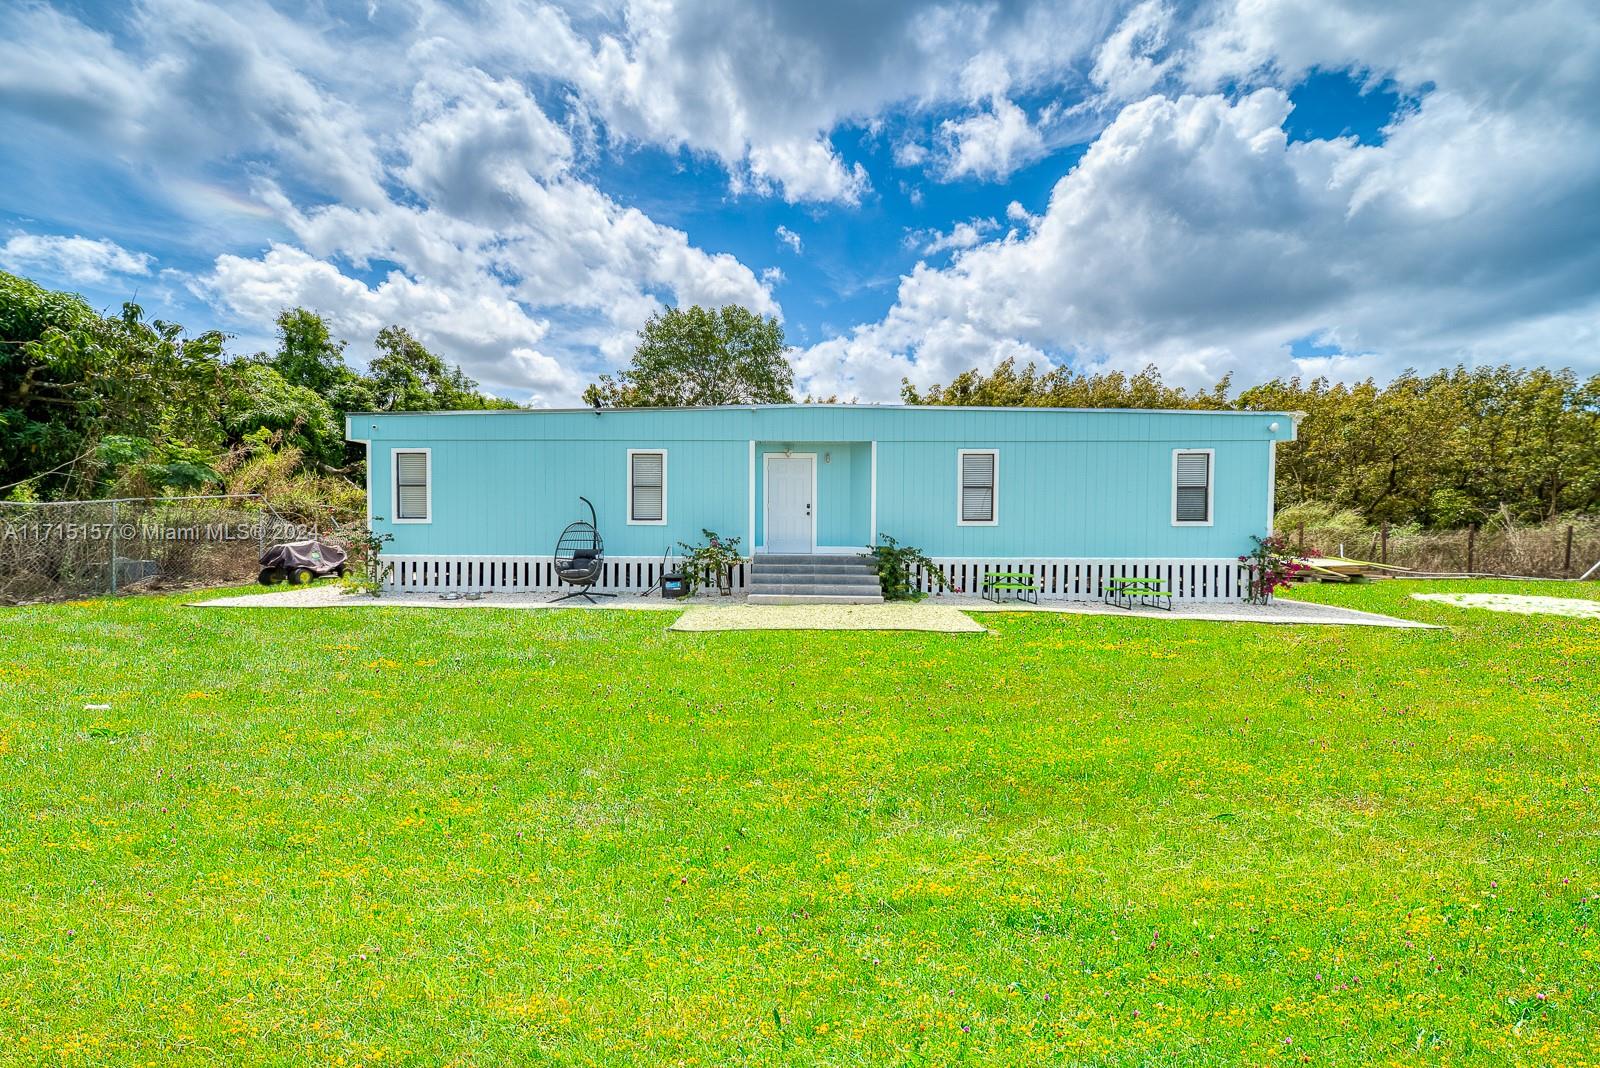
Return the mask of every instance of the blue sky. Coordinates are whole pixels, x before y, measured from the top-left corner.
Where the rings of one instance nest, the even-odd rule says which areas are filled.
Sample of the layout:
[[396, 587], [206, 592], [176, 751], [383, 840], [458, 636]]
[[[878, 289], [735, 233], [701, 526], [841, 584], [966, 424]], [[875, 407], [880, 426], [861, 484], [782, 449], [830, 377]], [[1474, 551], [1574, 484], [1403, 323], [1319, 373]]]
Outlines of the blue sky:
[[276, 310], [299, 303], [325, 313], [359, 360], [380, 326], [402, 322], [498, 393], [541, 404], [570, 403], [593, 376], [626, 362], [637, 326], [660, 303], [742, 303], [782, 318], [803, 390], [878, 401], [1007, 358], [1132, 371], [1152, 362], [1182, 385], [1298, 374], [1355, 378], [1467, 362], [1544, 363], [1600, 372], [1600, 117], [1600, 15], [1579, 0], [1527, 4], [1273, 0], [1228, 3], [890, 2], [731, 0], [441, 3], [434, 0], [337, 5], [181, 0], [45, 4], [29, 0], [0, 10], [0, 265], [112, 308], [133, 295], [159, 316], [234, 332], [240, 353], [268, 346]]

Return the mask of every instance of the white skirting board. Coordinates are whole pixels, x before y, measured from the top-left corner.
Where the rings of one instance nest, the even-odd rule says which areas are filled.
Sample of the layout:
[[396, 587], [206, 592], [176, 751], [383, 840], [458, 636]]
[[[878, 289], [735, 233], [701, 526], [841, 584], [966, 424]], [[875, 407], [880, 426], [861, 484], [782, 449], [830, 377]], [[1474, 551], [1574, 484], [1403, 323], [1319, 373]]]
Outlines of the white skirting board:
[[[386, 588], [398, 590], [433, 591], [479, 591], [524, 592], [555, 591], [559, 585], [552, 556], [384, 555], [382, 559], [393, 567]], [[662, 557], [606, 556], [601, 579], [593, 586], [597, 590], [616, 592], [643, 591], [654, 587], [661, 579]], [[734, 568], [734, 587], [742, 590], [746, 580], [747, 564]]]
[[[1148, 578], [1164, 580], [1177, 601], [1229, 601], [1242, 599], [1247, 583], [1245, 566], [1232, 559], [1032, 558], [1025, 559], [933, 558], [950, 587], [968, 594], [980, 594], [985, 572], [1018, 572], [1033, 576], [1043, 599], [1100, 600], [1107, 578]], [[388, 589], [420, 591], [492, 591], [519, 592], [556, 591], [558, 585], [551, 556], [383, 555], [393, 567]], [[621, 592], [648, 590], [660, 582], [661, 557], [607, 557], [598, 590]], [[742, 591], [747, 584], [749, 564], [734, 568], [733, 588]], [[919, 573], [916, 577], [923, 589], [934, 593], [931, 576]]]
[[[969, 594], [981, 594], [983, 574], [997, 572], [1022, 573], [1033, 577], [1041, 599], [1093, 601], [1102, 599], [1106, 580], [1117, 577], [1164, 580], [1175, 601], [1230, 601], [1243, 599], [1248, 582], [1247, 568], [1235, 559], [1067, 558], [997, 559], [934, 557], [934, 561], [951, 590]], [[935, 592], [932, 578], [920, 572], [916, 577], [924, 591]]]

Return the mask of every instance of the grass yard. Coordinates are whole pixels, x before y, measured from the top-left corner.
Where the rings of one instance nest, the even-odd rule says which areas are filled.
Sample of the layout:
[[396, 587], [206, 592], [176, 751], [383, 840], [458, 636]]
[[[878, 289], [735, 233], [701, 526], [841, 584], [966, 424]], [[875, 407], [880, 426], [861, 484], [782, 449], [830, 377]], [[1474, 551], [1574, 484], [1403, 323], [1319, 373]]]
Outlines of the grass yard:
[[1042, 615], [985, 616], [993, 635], [785, 633], [666, 634], [661, 613], [187, 610], [175, 599], [110, 600], [0, 611], [0, 1064], [815, 1064], [822, 1065], [1597, 1064], [1600, 1052], [1600, 621], [1471, 612], [1408, 600], [1411, 589], [1499, 590], [1600, 598], [1600, 584], [1397, 583], [1297, 591], [1296, 595], [1452, 625], [1451, 632], [1261, 626]]

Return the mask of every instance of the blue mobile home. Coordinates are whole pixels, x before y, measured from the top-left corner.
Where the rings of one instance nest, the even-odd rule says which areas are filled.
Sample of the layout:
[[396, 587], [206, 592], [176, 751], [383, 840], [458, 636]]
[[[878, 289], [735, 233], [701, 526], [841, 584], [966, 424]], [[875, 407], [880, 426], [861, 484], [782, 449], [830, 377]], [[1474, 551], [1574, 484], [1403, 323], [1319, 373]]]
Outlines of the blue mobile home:
[[974, 591], [984, 570], [1026, 571], [1037, 576], [1043, 596], [1093, 598], [1110, 576], [1162, 576], [1182, 598], [1220, 599], [1239, 596], [1237, 556], [1272, 525], [1275, 444], [1295, 436], [1295, 413], [791, 404], [680, 409], [606, 409], [364, 414], [348, 416], [347, 437], [368, 446], [368, 497], [373, 529], [394, 535], [386, 554], [402, 589], [554, 590], [552, 551], [565, 524], [584, 515], [579, 496], [593, 501], [606, 550], [605, 589], [644, 589], [655, 583], [663, 553], [702, 539], [703, 528], [736, 538], [758, 568], [764, 554], [855, 554], [885, 535], [924, 550], [962, 590]]

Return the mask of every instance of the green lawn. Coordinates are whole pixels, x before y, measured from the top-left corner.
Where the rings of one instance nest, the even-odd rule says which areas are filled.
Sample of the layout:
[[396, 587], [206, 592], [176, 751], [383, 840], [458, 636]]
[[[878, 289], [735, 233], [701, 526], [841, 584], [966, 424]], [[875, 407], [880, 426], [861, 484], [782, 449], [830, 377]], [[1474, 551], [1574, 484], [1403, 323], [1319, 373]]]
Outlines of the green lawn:
[[[667, 614], [628, 612], [199, 611], [171, 599], [126, 599], [0, 611], [0, 1064], [998, 1064], [1179, 1065], [1259, 1063], [1591, 1064], [1600, 1059], [1600, 622], [1467, 611], [1407, 599], [1422, 583], [1297, 590], [1300, 596], [1448, 624], [1449, 632], [1261, 626], [1019, 614], [984, 617], [994, 634], [666, 634]], [[1600, 584], [1439, 583], [1426, 586], [1600, 597]]]

